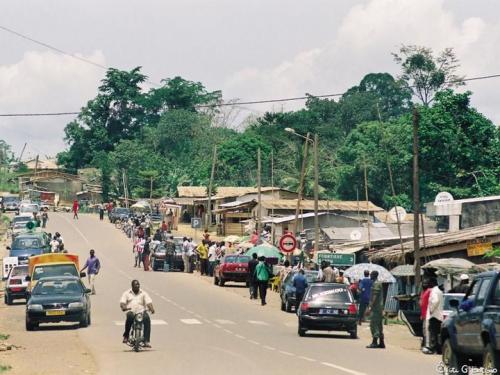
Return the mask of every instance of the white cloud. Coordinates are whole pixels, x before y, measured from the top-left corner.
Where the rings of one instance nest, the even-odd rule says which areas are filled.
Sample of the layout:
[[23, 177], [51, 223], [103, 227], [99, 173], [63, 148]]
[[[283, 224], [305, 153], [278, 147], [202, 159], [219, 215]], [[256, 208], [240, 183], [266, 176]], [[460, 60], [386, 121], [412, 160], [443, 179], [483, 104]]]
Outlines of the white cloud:
[[[95, 96], [97, 87], [104, 74], [103, 70], [70, 57], [52, 52], [43, 52], [31, 51], [25, 53], [21, 60], [11, 65], [0, 65], [0, 113], [30, 113], [72, 111], [77, 111], [91, 98]], [[28, 142], [27, 149], [29, 153], [55, 154], [63, 149], [63, 128], [73, 117], [63, 117], [38, 117], [0, 118], [0, 139], [4, 139], [13, 146], [14, 151], [19, 152], [24, 142]], [[105, 64], [105, 59], [101, 51], [96, 51], [89, 55], [79, 56], [100, 64]]]
[[[391, 52], [396, 52], [401, 44], [414, 44], [427, 46], [439, 51], [447, 47], [454, 47], [461, 64], [461, 73], [470, 76], [485, 74], [498, 73], [497, 62], [500, 58], [500, 52], [497, 47], [500, 41], [500, 28], [493, 23], [488, 24], [482, 19], [474, 16], [461, 21], [447, 8], [445, 0], [372, 0], [365, 4], [353, 6], [343, 19], [330, 43], [310, 51], [305, 51], [276, 66], [263, 69], [249, 68], [235, 73], [227, 82], [225, 93], [230, 95], [243, 93], [247, 98], [259, 98], [301, 96], [305, 93], [320, 94], [341, 92], [358, 83], [364, 75], [370, 72], [389, 72], [397, 76], [399, 68], [392, 59]], [[474, 91], [473, 103], [480, 110], [495, 121], [500, 121], [500, 111], [494, 107], [493, 99], [494, 81], [470, 84], [466, 88]], [[289, 109], [300, 104], [288, 104]]]

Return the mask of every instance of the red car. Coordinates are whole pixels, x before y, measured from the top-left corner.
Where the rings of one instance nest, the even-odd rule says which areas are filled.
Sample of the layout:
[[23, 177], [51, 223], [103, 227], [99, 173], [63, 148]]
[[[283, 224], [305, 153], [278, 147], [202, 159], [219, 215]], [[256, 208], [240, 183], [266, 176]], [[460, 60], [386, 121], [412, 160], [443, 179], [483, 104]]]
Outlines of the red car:
[[4, 301], [6, 305], [11, 305], [14, 299], [28, 299], [27, 287], [28, 287], [29, 282], [25, 280], [28, 273], [28, 265], [19, 265], [13, 267], [10, 271], [5, 281]]
[[248, 264], [250, 260], [250, 256], [240, 255], [226, 255], [216, 266], [214, 270], [214, 285], [224, 286], [225, 282], [229, 281], [240, 282], [245, 282], [248, 286], [249, 276], [249, 271]]

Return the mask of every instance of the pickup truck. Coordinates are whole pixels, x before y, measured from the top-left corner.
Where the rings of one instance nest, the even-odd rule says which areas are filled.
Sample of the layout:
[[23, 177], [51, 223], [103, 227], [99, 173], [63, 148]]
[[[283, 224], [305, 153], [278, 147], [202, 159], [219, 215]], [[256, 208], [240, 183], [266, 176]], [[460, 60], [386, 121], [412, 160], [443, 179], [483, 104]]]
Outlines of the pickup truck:
[[454, 300], [450, 301], [450, 306], [457, 311], [442, 323], [441, 334], [443, 370], [450, 374], [468, 374], [468, 366], [478, 366], [486, 374], [492, 374], [497, 372], [500, 365], [500, 271], [480, 273], [474, 280], [462, 301]]

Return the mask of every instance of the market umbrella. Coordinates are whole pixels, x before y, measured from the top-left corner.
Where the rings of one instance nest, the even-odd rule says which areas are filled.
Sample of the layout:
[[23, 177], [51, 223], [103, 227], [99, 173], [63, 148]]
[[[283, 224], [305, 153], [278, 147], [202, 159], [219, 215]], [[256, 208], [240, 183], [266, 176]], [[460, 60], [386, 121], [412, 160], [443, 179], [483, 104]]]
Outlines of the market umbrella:
[[283, 256], [282, 255], [278, 248], [275, 247], [271, 245], [272, 246], [266, 245], [258, 245], [260, 246], [253, 247], [248, 250], [245, 254], [245, 255], [252, 256], [253, 253], [257, 253], [258, 256], [264, 256], [267, 258], [280, 258]]
[[465, 259], [459, 258], [444, 258], [431, 261], [422, 266], [422, 268], [427, 269], [436, 269], [438, 274], [444, 275], [449, 274], [455, 274], [473, 272], [482, 272], [484, 269], [479, 265], [477, 265]]
[[[414, 267], [413, 265], [400, 265], [390, 270], [391, 274], [397, 277], [415, 276], [415, 272]], [[421, 274], [423, 274], [423, 272], [421, 269]]]
[[352, 280], [359, 280], [364, 278], [364, 271], [367, 270], [370, 272], [374, 271], [378, 271], [379, 275], [378, 276], [378, 281], [385, 283], [392, 283], [396, 282], [395, 277], [385, 268], [381, 266], [375, 264], [369, 263], [360, 263], [350, 267], [344, 271], [344, 276], [348, 277]]

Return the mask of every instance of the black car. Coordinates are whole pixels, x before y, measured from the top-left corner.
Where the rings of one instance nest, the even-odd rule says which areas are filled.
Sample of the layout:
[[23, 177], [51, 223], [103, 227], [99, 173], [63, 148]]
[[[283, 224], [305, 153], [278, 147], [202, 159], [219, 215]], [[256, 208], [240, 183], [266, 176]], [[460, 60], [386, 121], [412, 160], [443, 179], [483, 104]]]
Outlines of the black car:
[[[291, 312], [293, 306], [295, 306], [296, 299], [295, 288], [293, 285], [293, 277], [298, 273], [294, 272], [289, 272], [281, 284], [280, 294], [281, 302], [281, 310], [284, 311]], [[314, 283], [317, 279], [318, 271], [306, 270], [305, 275], [308, 284]]]
[[131, 216], [131, 210], [127, 208], [119, 207], [115, 207], [117, 208], [113, 208], [109, 215], [109, 219], [111, 223], [115, 223], [117, 221], [127, 219]]
[[38, 327], [39, 323], [75, 322], [79, 323], [80, 327], [86, 327], [91, 324], [91, 307], [89, 295], [91, 291], [84, 286], [79, 277], [71, 276], [41, 278], [32, 291], [26, 306], [26, 330], [30, 331]]
[[500, 365], [500, 271], [480, 273], [474, 280], [462, 301], [454, 300], [450, 301], [450, 306], [455, 309], [456, 313], [450, 315], [443, 323], [441, 329], [442, 355], [444, 368], [451, 374], [467, 374], [466, 368], [470, 365], [483, 367], [481, 373], [492, 374], [496, 373]]
[[358, 311], [352, 295], [347, 285], [334, 283], [315, 283], [308, 287], [298, 312], [298, 332], [299, 336], [304, 336], [307, 330], [336, 331], [346, 331], [350, 334], [351, 338], [357, 338], [357, 325]]

